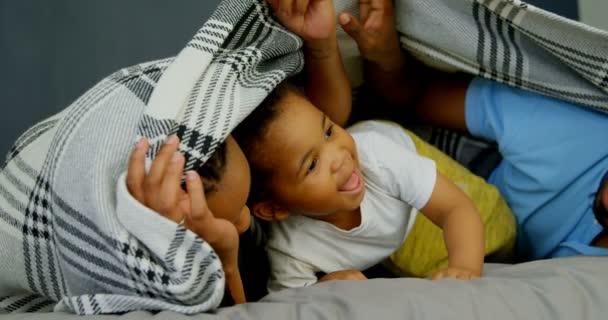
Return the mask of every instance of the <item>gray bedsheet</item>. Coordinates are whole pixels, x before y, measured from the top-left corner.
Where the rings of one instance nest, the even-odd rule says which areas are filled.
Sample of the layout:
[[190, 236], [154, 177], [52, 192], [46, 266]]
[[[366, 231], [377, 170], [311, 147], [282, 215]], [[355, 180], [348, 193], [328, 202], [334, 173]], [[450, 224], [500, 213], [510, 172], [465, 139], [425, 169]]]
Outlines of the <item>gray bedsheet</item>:
[[[495, 320], [510, 319], [546, 319], [557, 320], [608, 319], [608, 257], [576, 257], [532, 262], [515, 265], [487, 265], [484, 278], [469, 281], [447, 280], [435, 281], [420, 279], [379, 279], [352, 282], [348, 281], [331, 282], [294, 290], [288, 290], [269, 295], [261, 302], [220, 309], [216, 314], [204, 314], [186, 316], [170, 312], [153, 313], [143, 312], [133, 312], [122, 315], [96, 316], [83, 317], [87, 320], [100, 319], [111, 320], [170, 319], [270, 319], [347, 319], [351, 320], [366, 319], [487, 319]], [[26, 314], [5, 316], [1, 319], [37, 319], [44, 320], [67, 319], [84, 319], [77, 316], [64, 313]]]

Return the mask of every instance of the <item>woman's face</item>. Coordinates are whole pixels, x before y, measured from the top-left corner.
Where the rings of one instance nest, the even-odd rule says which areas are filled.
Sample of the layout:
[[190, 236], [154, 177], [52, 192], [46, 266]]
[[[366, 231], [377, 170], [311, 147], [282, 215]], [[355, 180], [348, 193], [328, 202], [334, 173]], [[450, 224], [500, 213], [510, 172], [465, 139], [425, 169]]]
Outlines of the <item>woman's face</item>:
[[239, 234], [247, 230], [250, 224], [250, 212], [246, 204], [251, 184], [250, 172], [249, 165], [241, 149], [233, 138], [229, 136], [226, 141], [226, 163], [220, 181], [217, 182], [216, 191], [206, 194], [207, 205], [216, 218], [221, 218], [232, 222], [236, 227]]

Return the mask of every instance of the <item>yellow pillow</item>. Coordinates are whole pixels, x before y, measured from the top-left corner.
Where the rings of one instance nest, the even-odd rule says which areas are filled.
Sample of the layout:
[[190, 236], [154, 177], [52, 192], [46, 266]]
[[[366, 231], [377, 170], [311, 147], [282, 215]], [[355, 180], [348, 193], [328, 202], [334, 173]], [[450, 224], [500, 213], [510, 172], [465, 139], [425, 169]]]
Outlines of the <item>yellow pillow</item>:
[[[482, 178], [475, 175], [451, 158], [433, 146], [427, 143], [409, 131], [404, 129], [414, 142], [418, 153], [435, 161], [438, 171], [463, 190], [474, 202], [481, 215], [485, 230], [485, 249], [486, 261], [499, 262], [511, 262], [516, 238], [516, 221], [510, 209], [496, 188], [488, 183]], [[426, 277], [447, 266], [448, 262], [442, 231], [422, 214], [419, 213], [414, 224], [403, 245], [392, 254], [389, 262], [404, 276]]]

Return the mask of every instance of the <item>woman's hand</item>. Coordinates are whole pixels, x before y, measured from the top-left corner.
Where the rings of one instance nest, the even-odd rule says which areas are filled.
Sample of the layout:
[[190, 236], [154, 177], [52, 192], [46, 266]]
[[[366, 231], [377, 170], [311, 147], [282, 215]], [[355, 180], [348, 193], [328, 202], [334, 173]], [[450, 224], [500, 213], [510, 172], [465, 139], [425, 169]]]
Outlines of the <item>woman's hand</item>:
[[376, 65], [386, 72], [398, 70], [403, 67], [404, 59], [400, 46], [396, 28], [393, 6], [390, 0], [359, 0], [360, 8], [360, 21], [350, 14], [344, 13], [340, 14], [339, 21], [345, 32], [351, 36], [357, 43], [360, 51], [364, 59]]
[[186, 174], [186, 192], [181, 187], [181, 179], [185, 160], [183, 155], [178, 152], [179, 140], [176, 136], [171, 136], [163, 146], [153, 161], [149, 173], [145, 174], [145, 156], [150, 146], [146, 139], [141, 139], [138, 143], [130, 158], [127, 176], [127, 187], [132, 196], [145, 206], [157, 212], [163, 216], [177, 223], [183, 223], [185, 227], [194, 232], [208, 243], [220, 257], [226, 276], [227, 285], [235, 303], [245, 303], [244, 291], [238, 267], [238, 258], [239, 236], [235, 226], [227, 220], [215, 218], [207, 205], [202, 180], [196, 172], [191, 171]]
[[334, 5], [332, 0], [266, 0], [271, 7], [280, 23], [285, 26], [288, 30], [298, 35], [306, 42], [311, 42], [335, 38], [336, 26]]
[[131, 155], [129, 162], [127, 177], [127, 187], [132, 196], [145, 206], [159, 213], [163, 216], [177, 223], [183, 221], [187, 215], [191, 213], [189, 195], [181, 188], [180, 183], [184, 162], [184, 157], [178, 152], [179, 140], [176, 136], [171, 136], [161, 148], [153, 162], [148, 173], [145, 172], [145, 156], [149, 149], [149, 145], [147, 139], [142, 139], [137, 143], [136, 148]]
[[230, 221], [215, 218], [213, 214], [209, 209], [206, 202], [202, 181], [198, 174], [192, 170], [186, 173], [186, 185], [190, 198], [191, 214], [186, 217], [185, 223], [186, 227], [193, 231], [210, 244], [219, 256], [222, 262], [226, 278], [228, 288], [231, 293], [234, 303], [238, 304], [246, 302], [243, 285], [238, 267], [239, 236], [236, 228]]

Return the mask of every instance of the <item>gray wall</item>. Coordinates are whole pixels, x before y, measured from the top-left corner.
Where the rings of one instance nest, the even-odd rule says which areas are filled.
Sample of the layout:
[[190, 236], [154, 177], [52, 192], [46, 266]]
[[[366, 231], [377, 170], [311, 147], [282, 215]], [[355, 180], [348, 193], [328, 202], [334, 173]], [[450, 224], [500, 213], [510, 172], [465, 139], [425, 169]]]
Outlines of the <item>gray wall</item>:
[[15, 139], [31, 125], [63, 109], [103, 77], [121, 68], [141, 62], [172, 56], [178, 53], [216, 7], [220, 0], [99, 0], [0, 0], [0, 120], [0, 163], [4, 162], [4, 156]]
[[[0, 0], [0, 108], [0, 163], [13, 142], [27, 127], [63, 109], [103, 77], [123, 67], [146, 61], [175, 55], [186, 43], [215, 8], [220, 0]], [[570, 17], [577, 18], [576, 0], [533, 0], [529, 3], [547, 5], [549, 9]]]

